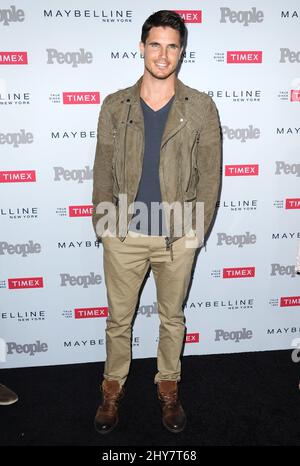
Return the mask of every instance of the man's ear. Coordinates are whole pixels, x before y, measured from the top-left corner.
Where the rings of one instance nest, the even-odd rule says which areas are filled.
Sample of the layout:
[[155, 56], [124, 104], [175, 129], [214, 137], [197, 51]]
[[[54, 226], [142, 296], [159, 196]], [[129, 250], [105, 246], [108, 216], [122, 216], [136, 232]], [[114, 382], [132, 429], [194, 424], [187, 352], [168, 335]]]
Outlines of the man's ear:
[[139, 43], [140, 52], [143, 56], [144, 54], [144, 47], [145, 49], [144, 44], [141, 40]]

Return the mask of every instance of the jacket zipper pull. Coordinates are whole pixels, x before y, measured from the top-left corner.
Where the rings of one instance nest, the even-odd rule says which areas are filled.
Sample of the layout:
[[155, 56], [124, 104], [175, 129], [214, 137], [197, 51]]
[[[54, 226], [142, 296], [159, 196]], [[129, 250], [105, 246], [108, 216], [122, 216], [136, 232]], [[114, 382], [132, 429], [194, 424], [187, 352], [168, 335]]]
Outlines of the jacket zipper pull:
[[165, 237], [166, 249], [166, 250], [170, 249], [170, 246], [169, 237]]
[[169, 237], [165, 237], [166, 246], [166, 250], [170, 250], [170, 253], [171, 261], [173, 261], [173, 245], [170, 241]]

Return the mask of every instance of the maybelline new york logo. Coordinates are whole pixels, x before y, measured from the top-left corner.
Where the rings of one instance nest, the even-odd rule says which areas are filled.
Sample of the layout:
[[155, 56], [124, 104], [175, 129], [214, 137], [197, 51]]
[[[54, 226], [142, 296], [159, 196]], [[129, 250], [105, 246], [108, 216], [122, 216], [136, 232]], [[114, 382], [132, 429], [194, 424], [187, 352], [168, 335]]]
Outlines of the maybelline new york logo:
[[0, 312], [0, 319], [13, 322], [21, 322], [25, 323], [30, 322], [44, 321], [46, 318], [46, 311], [44, 310], [36, 310], [24, 311], [22, 308], [22, 311], [14, 310], [14, 312]]
[[[134, 60], [143, 60], [144, 58], [143, 54], [140, 53], [134, 50], [115, 50], [109, 52], [109, 56], [111, 60], [119, 60], [123, 61]], [[181, 57], [180, 61], [186, 64], [193, 64], [195, 63], [197, 58], [196, 51], [192, 50], [185, 49], [181, 56]]]
[[222, 199], [216, 203], [218, 208], [226, 209], [230, 209], [230, 211], [235, 212], [252, 211], [256, 211], [258, 207], [258, 200], [256, 199], [241, 199], [231, 200], [229, 199], [227, 200]]
[[245, 311], [254, 309], [254, 298], [245, 298], [241, 297], [237, 298], [221, 298], [203, 299], [201, 296], [197, 301], [189, 302], [185, 305], [185, 310], [190, 312], [191, 311], [203, 311], [207, 312], [212, 311], [237, 311], [241, 310]]
[[75, 348], [82, 347], [86, 348], [90, 346], [91, 347], [98, 345], [102, 346], [105, 345], [105, 341], [104, 339], [100, 339], [96, 340], [92, 339], [90, 340], [80, 340], [70, 341], [72, 340], [64, 341], [63, 344], [64, 348]]
[[31, 96], [29, 92], [9, 91], [7, 91], [7, 84], [5, 80], [4, 79], [0, 79], [0, 104], [1, 106], [24, 105], [29, 105], [31, 102]]
[[272, 235], [272, 240], [282, 240], [299, 239], [300, 241], [300, 231], [296, 232], [288, 232], [284, 231], [286, 232], [279, 232], [281, 233], [275, 232], [273, 232]]
[[99, 240], [95, 239], [94, 241], [86, 240], [84, 241], [80, 240], [70, 240], [66, 241], [58, 241], [57, 244], [57, 248], [61, 250], [62, 249], [66, 249], [85, 248], [89, 248], [93, 247], [99, 249], [100, 245], [100, 244]]
[[273, 335], [271, 336], [276, 335], [277, 338], [278, 336], [279, 335], [284, 335], [296, 333], [300, 332], [300, 328], [298, 327], [280, 327], [278, 328], [268, 328], [266, 331], [266, 335], [268, 336]]
[[51, 131], [51, 139], [54, 140], [58, 140], [60, 143], [60, 140], [73, 140], [71, 141], [79, 140], [92, 139], [96, 138], [96, 131], [92, 130], [71, 130], [67, 131], [63, 130], [62, 131], [58, 130], [59, 131], [55, 130], [56, 131]]
[[24, 219], [28, 220], [31, 219], [35, 218], [34, 219], [38, 217], [38, 209], [37, 207], [29, 206], [15, 207], [13, 208], [8, 206], [5, 208], [0, 208], [0, 217], [5, 218], [12, 220], [19, 220]]
[[298, 10], [282, 10], [281, 13], [281, 18], [286, 19], [299, 19], [300, 17], [300, 10], [298, 13]]
[[256, 103], [261, 101], [261, 97], [262, 91], [259, 89], [236, 89], [228, 90], [230, 89], [218, 90], [213, 90], [209, 89], [205, 91], [208, 95], [214, 99], [223, 99], [230, 100], [235, 103]]
[[[151, 202], [150, 211], [147, 205], [143, 202], [133, 202], [128, 205], [128, 199], [127, 194], [119, 193], [118, 197], [117, 206], [111, 202], [101, 202], [96, 206], [95, 213], [101, 215], [97, 222], [96, 227], [97, 235], [101, 237], [110, 236], [118, 236], [125, 237], [128, 231], [128, 216], [135, 215], [134, 220], [135, 224], [139, 226], [139, 231], [143, 232], [148, 231], [149, 222], [149, 218], [151, 219], [150, 224], [151, 235], [157, 235], [160, 215], [164, 215], [165, 229], [165, 234], [169, 236], [171, 229], [171, 221], [173, 225], [173, 237], [180, 237], [186, 234], [186, 247], [198, 247], [199, 243], [198, 241], [204, 237], [204, 203], [197, 201], [193, 202], [184, 201], [183, 203], [176, 201], [169, 203], [165, 201], [161, 202]], [[194, 217], [194, 226], [193, 223], [193, 215]]]
[[277, 127], [276, 130], [276, 134], [279, 135], [297, 136], [300, 135], [300, 127], [290, 127], [286, 126], [288, 127]]
[[133, 11], [131, 10], [123, 10], [119, 9], [117, 10], [109, 9], [93, 10], [89, 9], [79, 10], [80, 9], [68, 10], [65, 9], [61, 10], [44, 10], [43, 13], [45, 19], [48, 18], [55, 19], [53, 18], [64, 19], [83, 19], [87, 21], [89, 19], [94, 19], [99, 20], [105, 23], [132, 23]]

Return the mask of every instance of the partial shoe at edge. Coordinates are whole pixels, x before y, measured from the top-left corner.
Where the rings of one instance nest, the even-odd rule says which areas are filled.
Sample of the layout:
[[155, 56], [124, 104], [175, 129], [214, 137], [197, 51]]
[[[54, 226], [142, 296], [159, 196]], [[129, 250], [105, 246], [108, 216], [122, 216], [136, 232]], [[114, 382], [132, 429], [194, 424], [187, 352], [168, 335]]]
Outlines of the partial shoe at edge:
[[2, 384], [0, 384], [0, 405], [9, 405], [14, 403], [18, 401], [18, 395], [10, 389], [4, 385]]

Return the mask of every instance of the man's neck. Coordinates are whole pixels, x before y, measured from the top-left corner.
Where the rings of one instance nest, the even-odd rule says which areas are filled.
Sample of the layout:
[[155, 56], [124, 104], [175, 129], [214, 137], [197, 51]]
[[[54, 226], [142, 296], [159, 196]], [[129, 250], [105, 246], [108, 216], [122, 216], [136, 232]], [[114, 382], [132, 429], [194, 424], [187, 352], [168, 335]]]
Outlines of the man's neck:
[[164, 80], [157, 79], [148, 73], [144, 73], [141, 85], [140, 95], [146, 103], [150, 104], [151, 108], [158, 109], [171, 99], [175, 92], [176, 75], [175, 74]]

